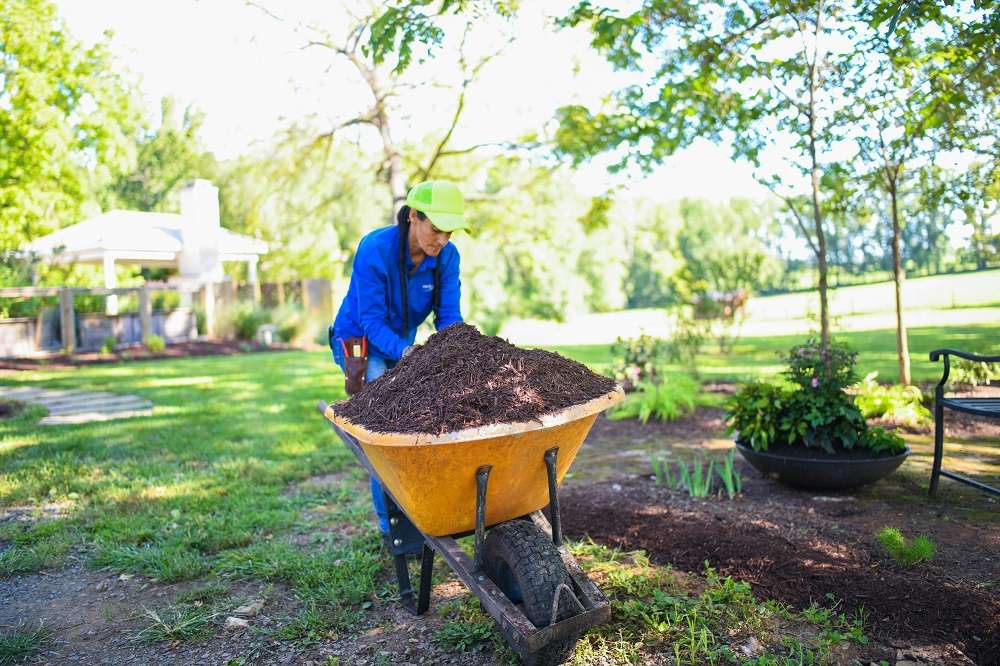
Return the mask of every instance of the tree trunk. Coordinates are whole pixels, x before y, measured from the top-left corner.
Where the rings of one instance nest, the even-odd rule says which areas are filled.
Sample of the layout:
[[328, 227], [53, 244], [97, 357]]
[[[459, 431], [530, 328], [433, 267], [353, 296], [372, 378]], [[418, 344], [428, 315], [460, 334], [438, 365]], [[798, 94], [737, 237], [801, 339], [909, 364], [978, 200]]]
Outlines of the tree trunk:
[[816, 105], [817, 71], [820, 59], [819, 45], [822, 22], [823, 2], [817, 4], [816, 25], [816, 40], [813, 61], [808, 67], [809, 79], [808, 124], [813, 218], [817, 242], [816, 247], [818, 270], [818, 286], [820, 302], [820, 324], [821, 348], [828, 349], [830, 340], [828, 289], [827, 241], [823, 226], [823, 218], [820, 203], [820, 177], [816, 147], [816, 124], [817, 112]]
[[897, 179], [893, 177], [888, 178], [893, 227], [892, 242], [892, 256], [896, 311], [897, 353], [899, 373], [899, 383], [905, 386], [911, 385], [910, 362], [909, 358], [907, 332], [903, 319], [902, 286], [904, 278], [904, 273], [901, 263], [901, 227], [898, 214]]

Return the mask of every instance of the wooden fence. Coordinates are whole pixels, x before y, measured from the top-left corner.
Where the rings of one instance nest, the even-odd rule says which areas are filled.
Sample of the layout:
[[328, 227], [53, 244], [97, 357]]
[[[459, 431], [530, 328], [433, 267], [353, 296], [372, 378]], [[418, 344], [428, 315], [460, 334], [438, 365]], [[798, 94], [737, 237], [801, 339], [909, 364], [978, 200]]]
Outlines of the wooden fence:
[[[36, 316], [0, 319], [0, 357], [28, 356], [57, 351], [69, 352], [99, 350], [110, 337], [118, 345], [144, 343], [152, 335], [160, 335], [168, 344], [198, 337], [197, 310], [203, 318], [203, 333], [211, 339], [218, 334], [218, 314], [242, 301], [265, 307], [297, 305], [314, 317], [333, 318], [333, 284], [327, 280], [302, 280], [287, 283], [238, 284], [234, 281], [207, 284], [195, 289], [168, 283], [148, 283], [142, 286], [117, 288], [31, 287], [0, 288], [0, 298], [25, 299], [39, 297], [58, 297], [58, 307], [42, 307]], [[74, 307], [75, 297], [84, 295], [105, 297], [138, 296], [138, 311], [118, 314], [80, 313]], [[153, 311], [153, 295], [159, 292], [170, 292], [179, 294], [180, 306], [169, 310]]]

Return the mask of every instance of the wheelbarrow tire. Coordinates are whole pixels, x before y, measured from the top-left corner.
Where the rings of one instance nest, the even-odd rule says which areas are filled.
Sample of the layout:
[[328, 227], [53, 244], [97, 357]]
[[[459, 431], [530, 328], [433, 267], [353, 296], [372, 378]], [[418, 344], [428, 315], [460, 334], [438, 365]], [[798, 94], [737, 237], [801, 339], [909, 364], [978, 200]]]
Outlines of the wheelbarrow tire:
[[[521, 520], [513, 520], [494, 527], [487, 534], [484, 545], [483, 557], [485, 572], [512, 601], [522, 604], [524, 614], [537, 628], [544, 628], [550, 624], [554, 596], [559, 586], [564, 584], [572, 588], [572, 581], [550, 536], [533, 523]], [[562, 640], [551, 643], [535, 654], [534, 659], [527, 662], [540, 666], [552, 666], [563, 663], [572, 653], [580, 635], [574, 634]], [[574, 604], [563, 595], [556, 622], [572, 617], [576, 611]]]

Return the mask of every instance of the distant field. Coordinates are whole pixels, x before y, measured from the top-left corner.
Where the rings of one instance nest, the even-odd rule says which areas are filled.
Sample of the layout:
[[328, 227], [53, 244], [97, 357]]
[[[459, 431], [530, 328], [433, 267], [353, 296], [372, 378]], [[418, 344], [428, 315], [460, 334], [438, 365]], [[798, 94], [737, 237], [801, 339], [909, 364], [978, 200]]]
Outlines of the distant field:
[[[912, 329], [932, 327], [966, 328], [993, 324], [1000, 330], [1000, 269], [981, 272], [920, 278], [904, 282], [904, 315], [907, 326]], [[609, 344], [619, 337], [636, 337], [642, 333], [665, 337], [669, 335], [672, 325], [670, 317], [661, 308], [581, 315], [561, 323], [532, 320], [511, 320], [500, 333], [516, 344], [543, 346]], [[835, 289], [830, 292], [832, 324], [835, 332], [875, 333], [895, 327], [893, 283], [884, 283]], [[818, 297], [814, 291], [750, 299], [750, 316], [741, 329], [745, 337], [801, 336], [817, 328]]]
[[[710, 346], [698, 359], [700, 371], [706, 378], [743, 380], [774, 375], [782, 370], [778, 355], [803, 339], [800, 334], [762, 338], [754, 337], [743, 338], [730, 354], [721, 355]], [[928, 353], [933, 349], [943, 347], [1000, 352], [1000, 326], [982, 326], [926, 327], [909, 329], [909, 338], [913, 378], [915, 382], [936, 381], [941, 376], [941, 364], [929, 362]], [[861, 375], [877, 370], [881, 381], [895, 381], [897, 374], [895, 347], [895, 330], [884, 330], [843, 333], [835, 336], [859, 352], [858, 369]], [[609, 345], [551, 346], [549, 348], [589, 365], [598, 371], [608, 369], [611, 363]]]

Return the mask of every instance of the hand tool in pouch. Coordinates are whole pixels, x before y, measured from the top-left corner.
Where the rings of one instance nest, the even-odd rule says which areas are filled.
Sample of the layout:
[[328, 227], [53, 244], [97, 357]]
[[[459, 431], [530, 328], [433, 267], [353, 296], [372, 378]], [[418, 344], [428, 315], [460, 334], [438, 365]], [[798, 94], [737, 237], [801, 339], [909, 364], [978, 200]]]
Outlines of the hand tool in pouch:
[[366, 336], [352, 337], [341, 339], [341, 343], [344, 354], [344, 364], [346, 377], [345, 386], [348, 395], [353, 395], [360, 391], [364, 384], [368, 361], [367, 342]]

